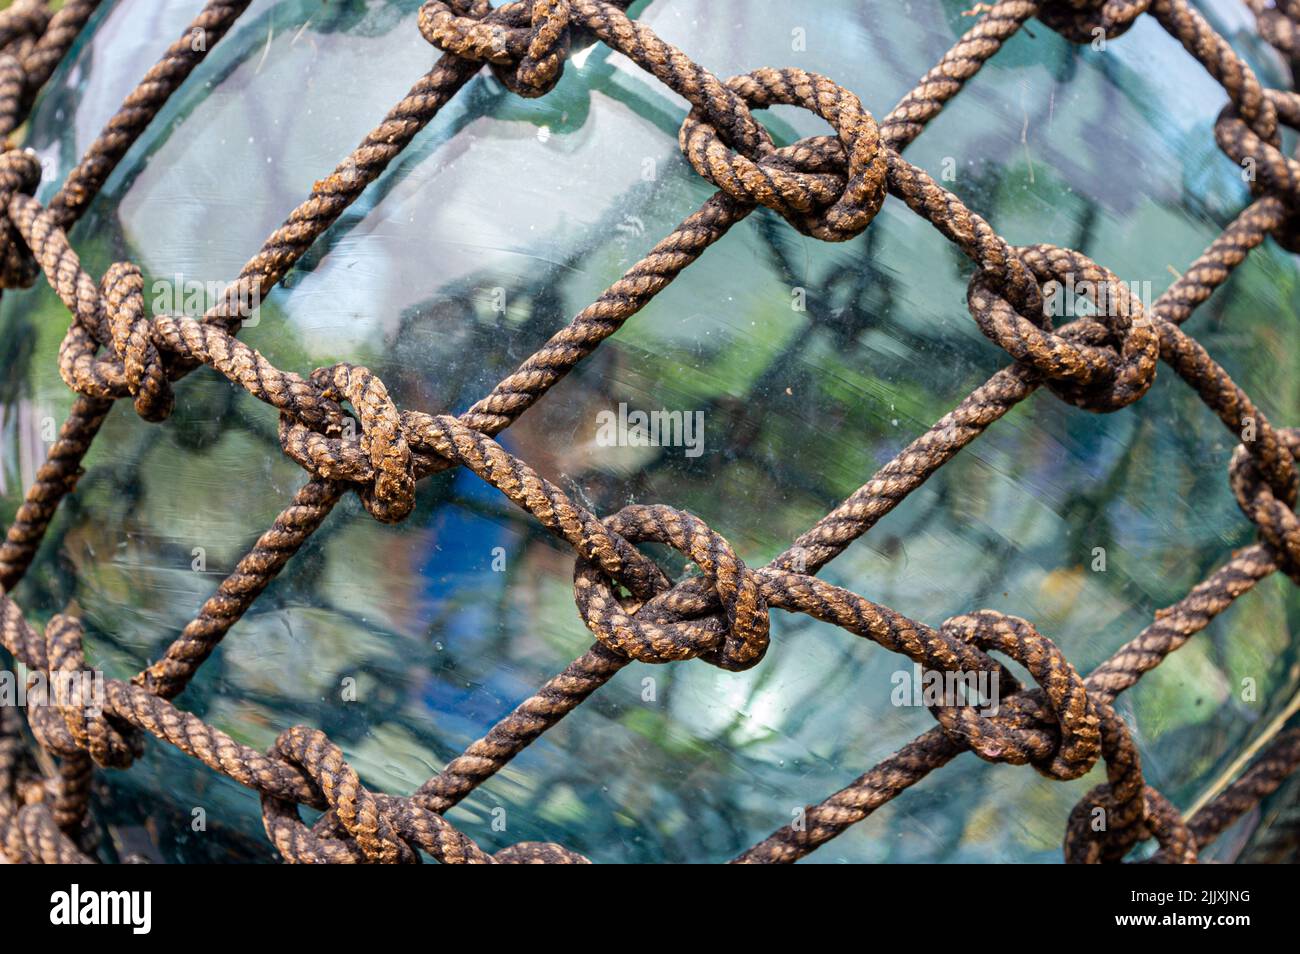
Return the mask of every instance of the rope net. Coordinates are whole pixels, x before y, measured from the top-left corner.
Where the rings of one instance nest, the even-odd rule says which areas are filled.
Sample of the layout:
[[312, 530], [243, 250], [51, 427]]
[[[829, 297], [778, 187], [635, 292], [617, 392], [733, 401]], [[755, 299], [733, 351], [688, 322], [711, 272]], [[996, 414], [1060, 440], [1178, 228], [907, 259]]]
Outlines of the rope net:
[[[204, 365], [278, 410], [280, 446], [310, 477], [160, 657], [129, 681], [105, 679], [102, 705], [75, 691], [26, 711], [0, 706], [0, 844], [12, 862], [93, 862], [98, 829], [89, 819], [94, 768], [128, 769], [148, 734], [260, 793], [266, 834], [290, 862], [586, 862], [558, 843], [517, 843], [489, 855], [443, 815], [628, 665], [697, 659], [732, 672], [759, 665], [768, 646], [771, 609], [810, 615], [940, 673], [998, 673], [996, 715], [963, 704], [932, 707], [937, 725], [736, 858], [738, 862], [796, 862], [966, 751], [988, 761], [1030, 765], [1050, 779], [1075, 780], [1103, 761], [1107, 781], [1086, 793], [1065, 822], [1064, 857], [1071, 862], [1115, 862], [1154, 839], [1153, 861], [1185, 863], [1300, 766], [1300, 729], [1283, 730], [1232, 784], [1188, 818], [1144, 780], [1139, 753], [1114, 700], [1267, 576], [1279, 571], [1300, 584], [1300, 522], [1295, 513], [1300, 430], [1274, 427], [1182, 324], [1266, 238], [1300, 252], [1300, 165], [1281, 151], [1281, 127], [1300, 128], [1300, 93], [1268, 88], [1186, 0], [1004, 0], [975, 7], [976, 22], [888, 114], [878, 120], [834, 80], [799, 69], [763, 69], [722, 80], [626, 13], [631, 0], [522, 0], [493, 8], [486, 0], [429, 0], [419, 12], [419, 32], [443, 55], [252, 256], [218, 302], [199, 318], [148, 314], [140, 269], [119, 261], [98, 280], [84, 270], [66, 235], [150, 121], [248, 6], [247, 0], [211, 0], [129, 95], [48, 203], [33, 198], [42, 170], [34, 155], [8, 143], [0, 157], [0, 287], [24, 289], [43, 276], [72, 313], [58, 368], [77, 397], [0, 548], [0, 642], [37, 680], [85, 670], [81, 624], [71, 615], [55, 615], [40, 633], [8, 595], [25, 574], [62, 500], [74, 491], [87, 450], [116, 401], [127, 398], [144, 421], [164, 422], [175, 405], [174, 383]], [[766, 566], [750, 567], [702, 518], [666, 504], [636, 505], [598, 517], [493, 440], [733, 227], [763, 205], [804, 235], [841, 242], [865, 231], [889, 194], [902, 201], [970, 258], [969, 309], [979, 329], [1012, 359]], [[485, 64], [513, 94], [542, 97], [559, 81], [570, 46], [593, 41], [617, 51], [690, 103], [678, 141], [691, 166], [718, 191], [505, 379], [458, 417], [395, 407], [382, 380], [363, 367], [342, 363], [303, 375], [279, 368], [237, 338], [246, 304], [262, 298]], [[350, 490], [377, 521], [399, 522], [412, 511], [417, 480], [452, 467], [468, 468], [575, 550], [575, 604], [595, 643], [409, 796], [370, 792], [321, 730], [291, 727], [265, 753], [242, 744], [174, 703], [231, 628]], [[1259, 535], [1085, 676], [1028, 620], [984, 609], [930, 627], [815, 575], [985, 430], [1040, 388], [1094, 414], [1124, 409], [1147, 393], [1161, 362], [1189, 385], [1239, 442], [1230, 465], [1231, 490]], [[1221, 85], [1229, 100], [1216, 121], [1216, 143], [1235, 162], [1254, 167], [1253, 200], [1148, 310], [1116, 275], [1076, 250], [1046, 245], [1011, 247], [983, 218], [901, 153], [1031, 17], [1078, 44], [1119, 39], [1141, 15], [1152, 17]], [[0, 132], [13, 133], [99, 2], [19, 0], [0, 14]], [[1300, 62], [1300, 2], [1248, 0], [1262, 36], [1292, 63]], [[834, 133], [777, 146], [754, 111], [781, 104], [815, 112]], [[1092, 289], [1095, 311], [1055, 328], [1045, 308], [1045, 286], [1069, 278]], [[654, 542], [682, 553], [699, 572], [673, 582], [636, 544]], [[1035, 683], [1022, 686], [993, 654], [1019, 662]], [[299, 816], [302, 805], [322, 812], [310, 827]]]

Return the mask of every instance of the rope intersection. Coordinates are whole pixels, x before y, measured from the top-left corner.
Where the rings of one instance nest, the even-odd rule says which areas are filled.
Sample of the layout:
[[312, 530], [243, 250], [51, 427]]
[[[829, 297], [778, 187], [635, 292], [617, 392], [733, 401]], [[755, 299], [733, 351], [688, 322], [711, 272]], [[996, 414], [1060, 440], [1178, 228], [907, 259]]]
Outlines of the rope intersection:
[[[721, 80], [625, 12], [630, 3], [601, 0], [429, 0], [419, 12], [419, 31], [442, 57], [247, 262], [221, 300], [199, 319], [148, 313], [139, 268], [118, 261], [97, 281], [82, 268], [67, 233], [162, 106], [248, 6], [247, 0], [211, 0], [127, 99], [47, 205], [33, 198], [42, 171], [34, 156], [8, 144], [0, 157], [0, 288], [28, 288], [42, 273], [73, 317], [58, 354], [61, 377], [78, 396], [0, 548], [0, 643], [37, 676], [84, 670], [82, 627], [73, 616], [57, 615], [38, 633], [9, 595], [29, 567], [61, 501], [74, 491], [87, 450], [116, 400], [127, 398], [144, 421], [164, 422], [176, 405], [176, 382], [205, 365], [278, 411], [281, 450], [310, 478], [161, 656], [131, 681], [107, 680], [102, 711], [75, 692], [28, 714], [0, 707], [0, 844], [11, 861], [91, 862], [97, 830], [89, 819], [93, 768], [129, 768], [148, 733], [261, 794], [265, 829], [281, 856], [292, 862], [362, 862], [573, 863], [587, 860], [557, 844], [519, 843], [489, 855], [442, 816], [631, 662], [658, 664], [697, 658], [730, 672], [757, 666], [766, 654], [773, 608], [830, 623], [934, 671], [998, 673], [997, 715], [968, 706], [934, 706], [936, 726], [736, 859], [741, 862], [795, 862], [965, 751], [1071, 781], [1103, 762], [1107, 780], [1086, 794], [1067, 819], [1063, 849], [1068, 862], [1115, 862], [1154, 839], [1153, 861], [1185, 863], [1300, 766], [1300, 728], [1282, 732], [1236, 782], [1188, 819], [1144, 780], [1137, 748], [1114, 700], [1274, 570], [1300, 583], [1300, 524], [1295, 513], [1300, 430], [1274, 427], [1182, 324], [1267, 237], [1300, 251], [1300, 165], [1281, 151], [1281, 128], [1300, 128], [1300, 93], [1268, 88], [1186, 0], [998, 0], [881, 120], [835, 80], [799, 69], [763, 69]], [[601, 518], [493, 440], [741, 220], [762, 205], [807, 236], [842, 242], [866, 231], [889, 194], [929, 222], [972, 262], [967, 304], [978, 329], [1012, 359], [765, 567], [751, 567], [702, 518], [671, 506], [636, 504]], [[484, 65], [516, 95], [543, 97], [559, 82], [572, 44], [604, 42], [688, 101], [678, 143], [689, 164], [718, 191], [487, 395], [458, 416], [397, 408], [382, 380], [364, 367], [342, 363], [303, 375], [277, 367], [237, 337], [247, 303], [269, 293], [343, 212]], [[284, 730], [267, 753], [244, 745], [171, 702], [348, 490], [377, 521], [399, 522], [412, 511], [419, 479], [453, 467], [466, 467], [575, 550], [575, 605], [595, 644], [408, 797], [370, 792], [324, 733], [302, 725]], [[1148, 392], [1161, 362], [1189, 385], [1235, 437], [1230, 487], [1260, 535], [1086, 676], [1029, 620], [981, 609], [930, 627], [815, 575], [967, 445], [1040, 387], [1090, 413], [1117, 412]], [[1151, 16], [1221, 83], [1229, 101], [1215, 124], [1216, 142], [1231, 160], [1257, 168], [1252, 202], [1148, 310], [1110, 270], [1075, 250], [1048, 245], [1010, 246], [983, 218], [901, 153], [1031, 17], [1079, 44], [1120, 38], [1142, 14]], [[43, 0], [20, 0], [0, 14], [0, 134], [17, 130], [38, 91], [98, 6], [97, 0], [70, 0], [52, 14]], [[753, 113], [780, 104], [815, 112], [833, 131], [779, 147]], [[1264, 38], [1295, 63], [1300, 3], [1248, 0]], [[1044, 288], [1069, 276], [1086, 281], [1096, 312], [1055, 328]], [[699, 572], [674, 582], [636, 545], [654, 542], [682, 553]], [[56, 767], [42, 772], [24, 746], [27, 731]], [[1020, 663], [1035, 685], [1021, 685], [995, 656]], [[302, 805], [323, 812], [310, 827], [298, 815]]]

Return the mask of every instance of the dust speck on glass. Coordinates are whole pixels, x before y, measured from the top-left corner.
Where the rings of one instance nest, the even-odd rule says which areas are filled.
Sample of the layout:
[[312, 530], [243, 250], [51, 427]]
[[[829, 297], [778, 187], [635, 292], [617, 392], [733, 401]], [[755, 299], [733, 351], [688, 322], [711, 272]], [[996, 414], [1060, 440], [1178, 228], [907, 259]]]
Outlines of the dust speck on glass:
[[[805, 237], [762, 209], [738, 227], [498, 439], [600, 515], [634, 502], [665, 503], [698, 513], [753, 566], [767, 561], [1007, 360], [976, 328], [964, 306], [969, 264], [930, 226], [892, 199], [862, 237], [836, 246]], [[486, 392], [711, 194], [676, 147], [685, 102], [601, 45], [577, 52], [552, 94], [523, 101], [483, 73], [458, 95], [268, 298], [241, 337], [280, 367], [300, 372], [346, 360], [373, 368], [401, 407], [459, 413]], [[592, 643], [572, 604], [572, 553], [470, 472], [454, 471], [421, 482], [417, 512], [399, 526], [381, 526], [349, 498], [233, 630], [179, 702], [244, 743], [264, 748], [296, 722], [323, 728], [373, 789], [407, 794]], [[1227, 486], [1232, 437], [1165, 368], [1149, 396], [1117, 414], [1091, 415], [1041, 393], [1016, 409], [821, 574], [928, 624], [984, 606], [1030, 618], [1086, 672], [1254, 534]], [[909, 662], [826, 624], [776, 613], [771, 650], [756, 669], [736, 674], [697, 662], [629, 667], [447, 816], [488, 851], [522, 840], [556, 841], [599, 862], [727, 860], [934, 724], [925, 708], [892, 704], [894, 677]], [[1032, 20], [906, 151], [1014, 244], [1048, 242], [1077, 248], [1156, 297], [1249, 200], [1238, 169], [1213, 144], [1223, 90], [1148, 17], [1101, 52], [1072, 45]], [[89, 272], [127, 258], [143, 267], [147, 305], [183, 311], [224, 282], [438, 56], [416, 29], [418, 2], [259, 0], [147, 129], [71, 237]], [[121, 407], [112, 414], [17, 597], [36, 623], [74, 603], [84, 617], [91, 662], [124, 679], [157, 657], [306, 477], [278, 448], [275, 412], [210, 371], [182, 381], [173, 418], [153, 427]], [[1299, 595], [1274, 576], [1121, 698], [1150, 782], [1178, 805], [1195, 805], [1297, 694]], [[969, 26], [967, 0], [804, 3], [637, 3], [632, 11], [721, 77], [764, 65], [801, 67], [833, 77], [881, 117]], [[811, 856], [812, 861], [1055, 861], [1069, 809], [1103, 772], [1066, 784], [964, 757]], [[145, 69], [194, 16], [194, 0], [122, 0], [101, 10], [36, 107], [27, 139], [42, 157], [46, 200]], [[109, 812], [172, 860], [272, 859], [254, 793], [156, 744], [130, 773], [102, 773]], [[1188, 328], [1271, 418], [1293, 424], [1300, 397], [1297, 261], [1269, 242], [1194, 316]], [[0, 517], [10, 520], [72, 398], [56, 369], [68, 313], [45, 286], [4, 300], [0, 328]], [[677, 411], [703, 422], [696, 446], [648, 447], [602, 438], [601, 424], [620, 410]], [[1271, 86], [1288, 83], [1239, 3], [1196, 3]], [[825, 131], [811, 114], [783, 107], [759, 115], [780, 142]], [[1236, 857], [1258, 823], [1254, 817], [1206, 854]], [[205, 809], [207, 833], [191, 830], [196, 807]]]

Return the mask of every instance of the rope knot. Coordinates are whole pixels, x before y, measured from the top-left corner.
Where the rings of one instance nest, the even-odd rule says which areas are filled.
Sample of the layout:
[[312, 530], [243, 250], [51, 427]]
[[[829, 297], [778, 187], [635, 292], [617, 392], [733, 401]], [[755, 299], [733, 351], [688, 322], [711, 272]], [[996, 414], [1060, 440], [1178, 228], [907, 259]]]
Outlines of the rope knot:
[[1110, 40], [1124, 34], [1150, 5], [1150, 0], [1044, 0], [1037, 16], [1039, 20], [1069, 41], [1080, 44], [1092, 43], [1100, 37]]
[[693, 561], [703, 577], [699, 582], [713, 589], [721, 606], [721, 612], [697, 619], [682, 619], [681, 606], [690, 601], [690, 595], [664, 582], [656, 587], [658, 593], [644, 601], [635, 596], [620, 598], [596, 563], [580, 557], [575, 565], [575, 600], [580, 615], [599, 642], [618, 653], [650, 664], [699, 657], [721, 668], [736, 671], [747, 669], [761, 661], [769, 642], [769, 611], [756, 577], [736, 554], [728, 542], [693, 515], [670, 507], [632, 505], [603, 520], [607, 529], [632, 543], [651, 542], [665, 544]]
[[[1023, 712], [985, 716], [973, 705], [936, 706], [931, 711], [946, 732], [966, 742], [975, 753], [988, 761], [1015, 764], [1031, 763], [1047, 777], [1064, 780], [1080, 777], [1091, 769], [1101, 753], [1101, 722], [1080, 676], [1054, 643], [1021, 618], [986, 610], [951, 618], [942, 624], [942, 633], [986, 651], [999, 651], [1027, 668], [1040, 688], [1041, 706], [1031, 706]], [[1055, 722], [1060, 734], [1055, 737], [1034, 727], [1045, 718]]]
[[50, 683], [50, 698], [30, 709], [30, 722], [33, 733], [42, 746], [59, 757], [70, 758], [86, 751], [98, 766], [127, 769], [142, 751], [140, 736], [128, 726], [122, 726], [104, 714], [101, 700], [93, 698], [89, 692], [92, 674], [86, 669], [83, 646], [83, 627], [78, 619], [56, 614], [48, 623], [45, 631]]
[[[1230, 481], [1233, 492], [1242, 511], [1256, 526], [1279, 566], [1293, 581], [1300, 585], [1300, 519], [1294, 511], [1294, 486], [1290, 496], [1280, 496], [1261, 471], [1255, 454], [1243, 443], [1234, 450], [1230, 465]], [[1277, 437], [1284, 450], [1300, 463], [1300, 428], [1277, 429]]]
[[1067, 825], [1064, 847], [1065, 862], [1075, 864], [1091, 864], [1121, 860], [1136, 842], [1155, 837], [1160, 848], [1148, 859], [1151, 863], [1188, 864], [1197, 862], [1197, 845], [1195, 837], [1177, 809], [1157, 790], [1147, 784], [1142, 787], [1145, 817], [1133, 827], [1112, 825], [1109, 820], [1112, 813], [1122, 811], [1122, 806], [1117, 805], [1111, 785], [1104, 783], [1089, 791], [1071, 812]]
[[35, 153], [29, 149], [17, 149], [9, 148], [0, 154], [0, 289], [29, 288], [40, 274], [40, 267], [15, 227], [10, 221], [8, 210], [11, 198], [17, 193], [32, 195], [40, 181], [41, 165]]
[[[1115, 275], [1079, 252], [1050, 245], [1033, 245], [1014, 250], [1041, 285], [1059, 284], [1061, 295], [1044, 295], [1044, 314], [1031, 319], [1020, 313], [995, 285], [988, 271], [975, 272], [968, 289], [968, 306], [981, 331], [1016, 360], [1039, 374], [1059, 398], [1093, 412], [1110, 412], [1127, 406], [1142, 397], [1154, 381], [1159, 355], [1159, 338], [1150, 322], [1143, 317], [1141, 301]], [[1058, 297], [1076, 295], [1091, 302], [1093, 312], [1055, 331], [1049, 313]]]
[[[343, 364], [316, 369], [309, 378], [328, 402], [349, 401], [358, 418], [343, 415], [324, 425], [324, 433], [313, 430], [284, 412], [280, 419], [280, 442], [286, 454], [309, 471], [327, 479], [343, 480], [367, 486], [358, 491], [366, 511], [382, 522], [396, 523], [408, 516], [415, 506], [415, 461], [404, 433], [404, 423], [381, 380], [365, 367]], [[359, 418], [360, 434], [352, 433]]]
[[[1267, 137], [1244, 119], [1234, 104], [1228, 104], [1220, 113], [1215, 124], [1215, 138], [1219, 148], [1241, 168], [1241, 173], [1254, 195], [1272, 195], [1282, 203], [1287, 214], [1281, 223], [1272, 230], [1271, 235], [1287, 251], [1300, 254], [1300, 163], [1281, 152], [1278, 136]], [[1293, 128], [1300, 128], [1300, 94], [1268, 89], [1265, 93], [1265, 103], [1282, 123]]]
[[130, 262], [113, 263], [104, 275], [101, 284], [113, 350], [122, 367], [122, 376], [127, 392], [133, 397], [135, 410], [144, 420], [156, 422], [166, 419], [174, 408], [174, 397], [164, 360], [153, 341], [150, 318], [146, 311], [143, 294], [144, 282], [139, 268]]
[[512, 92], [529, 98], [542, 96], [552, 90], [560, 79], [569, 47], [570, 0], [522, 0], [493, 9], [486, 0], [431, 0], [419, 10], [419, 29], [428, 42], [447, 53], [469, 60], [489, 63], [496, 77]]
[[870, 224], [884, 202], [888, 161], [877, 124], [855, 95], [824, 76], [792, 68], [779, 70], [766, 68], [731, 78], [725, 86], [738, 96], [737, 108], [765, 108], [775, 105], [801, 106], [830, 123], [837, 135], [807, 138], [785, 147], [777, 147], [761, 126], [753, 156], [732, 149], [733, 143], [698, 106], [685, 118], [679, 133], [679, 145], [696, 172], [737, 201], [769, 207], [801, 232], [826, 241], [844, 241], [858, 235]]
[[280, 734], [268, 755], [303, 771], [321, 792], [328, 809], [310, 830], [300, 821], [296, 804], [263, 794], [263, 818], [268, 835], [284, 857], [291, 862], [400, 863], [418, 862], [418, 855], [396, 829], [387, 797], [374, 795], [362, 786], [356, 772], [346, 763], [341, 749], [330, 741], [323, 732], [304, 726], [295, 726]]
[[[78, 313], [60, 345], [59, 366], [61, 377], [71, 389], [90, 398], [112, 400], [131, 395], [136, 412], [147, 421], [157, 422], [166, 419], [174, 408], [174, 396], [170, 382], [172, 369], [155, 344], [155, 323], [144, 307], [143, 279], [137, 266], [120, 261], [109, 268], [98, 286], [82, 271], [77, 276]], [[101, 357], [101, 347], [110, 353]]]
[[520, 843], [506, 847], [493, 856], [483, 851], [475, 842], [436, 813], [421, 806], [410, 798], [371, 793], [362, 785], [356, 772], [347, 763], [340, 748], [319, 730], [300, 725], [283, 731], [267, 754], [305, 773], [320, 793], [320, 803], [326, 810], [310, 828], [301, 821], [296, 804], [265, 793], [262, 798], [263, 822], [269, 836], [284, 858], [291, 863], [420, 863], [419, 848], [441, 863], [460, 864], [528, 863], [589, 863], [585, 857], [551, 843]]

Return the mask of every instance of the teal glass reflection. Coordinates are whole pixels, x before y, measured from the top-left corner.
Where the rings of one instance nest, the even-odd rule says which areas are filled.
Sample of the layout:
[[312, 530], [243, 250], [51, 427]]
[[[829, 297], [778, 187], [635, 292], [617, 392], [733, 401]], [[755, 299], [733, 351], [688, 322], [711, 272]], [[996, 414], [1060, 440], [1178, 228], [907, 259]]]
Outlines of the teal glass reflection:
[[[863, 237], [837, 246], [816, 242], [761, 211], [734, 230], [502, 437], [502, 444], [603, 516], [631, 502], [667, 503], [699, 514], [753, 566], [766, 562], [1008, 359], [976, 330], [964, 306], [969, 267], [933, 229], [892, 198]], [[599, 45], [577, 53], [551, 95], [522, 101], [485, 73], [474, 80], [323, 238], [240, 336], [280, 366], [303, 373], [344, 360], [373, 368], [401, 407], [459, 413], [484, 394], [711, 194], [675, 145], [684, 101]], [[379, 526], [350, 497], [232, 632], [179, 703], [258, 748], [297, 722], [324, 728], [373, 789], [407, 794], [591, 643], [572, 603], [572, 554], [470, 473], [454, 472], [423, 481], [416, 513], [398, 527]], [[932, 479], [821, 575], [927, 623], [985, 606], [1030, 618], [1086, 672], [1253, 535], [1226, 482], [1233, 438], [1166, 368], [1135, 407], [1100, 417], [1037, 394]], [[555, 840], [600, 862], [727, 860], [934, 724], [924, 709], [891, 705], [893, 675], [911, 664], [822, 623], [775, 613], [772, 647], [759, 667], [737, 675], [701, 663], [631, 667], [447, 816], [490, 851], [520, 840]], [[1079, 248], [1155, 298], [1250, 199], [1238, 170], [1213, 144], [1222, 91], [1150, 17], [1102, 51], [1076, 48], [1032, 21], [907, 151], [1017, 245], [1044, 241]], [[438, 56], [416, 30], [417, 2], [264, 2], [255, 2], [130, 153], [71, 237], [92, 274], [125, 257], [140, 264], [151, 296], [224, 282]], [[127, 678], [160, 653], [306, 478], [278, 449], [275, 413], [204, 369], [179, 384], [176, 414], [156, 427], [117, 406], [17, 598], [38, 623], [73, 603], [85, 618], [92, 661]], [[1269, 579], [1120, 700], [1152, 783], [1183, 809], [1214, 792], [1296, 696], [1298, 598], [1285, 578]], [[719, 76], [785, 64], [822, 72], [853, 90], [881, 117], [970, 25], [965, 1], [674, 4], [654, 1], [632, 11]], [[1102, 774], [1066, 784], [964, 756], [810, 857], [812, 861], [1057, 861], [1067, 811]], [[128, 773], [102, 773], [118, 848], [170, 860], [271, 858], [255, 795], [159, 743]], [[44, 161], [47, 199], [148, 65], [196, 12], [197, 0], [121, 0], [103, 10], [37, 105], [27, 136]], [[1257, 252], [1187, 326], [1277, 424], [1297, 424], [1297, 266], [1271, 243]], [[0, 313], [0, 516], [10, 519], [72, 397], [58, 378], [55, 356], [69, 318], [48, 288], [5, 295]], [[703, 413], [701, 449], [601, 446], [598, 415], [618, 407]], [[1273, 86], [1288, 79], [1238, 3], [1197, 4]], [[761, 117], [781, 142], [825, 131], [816, 116], [781, 107]], [[1253, 817], [1221, 839], [1210, 857], [1235, 858], [1266, 837]]]

